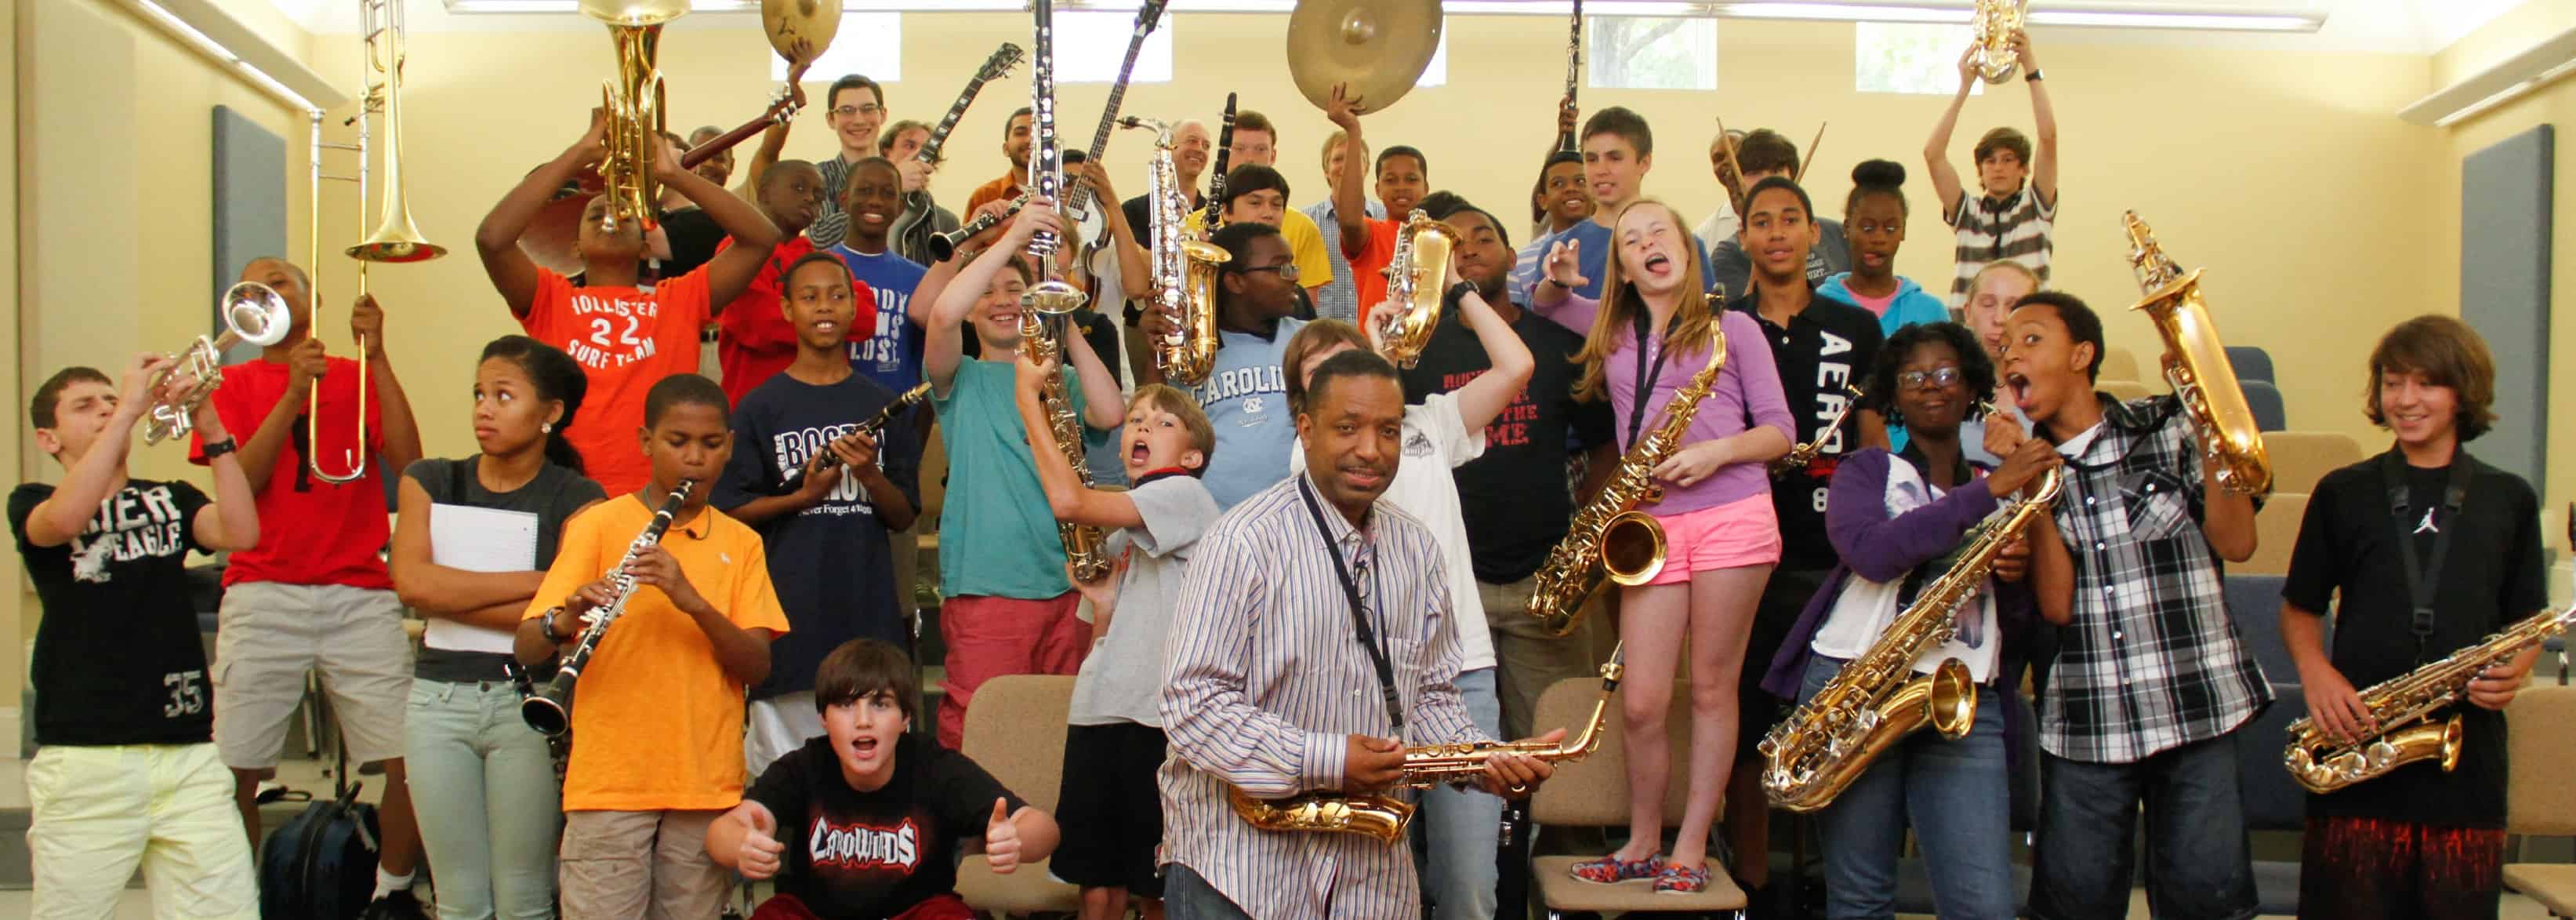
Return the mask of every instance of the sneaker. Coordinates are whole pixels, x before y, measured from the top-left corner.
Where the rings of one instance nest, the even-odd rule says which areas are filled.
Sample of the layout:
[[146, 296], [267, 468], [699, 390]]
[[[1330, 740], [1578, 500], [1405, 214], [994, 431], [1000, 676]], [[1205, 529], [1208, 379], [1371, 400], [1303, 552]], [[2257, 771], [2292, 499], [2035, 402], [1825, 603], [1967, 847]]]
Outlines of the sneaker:
[[1571, 867], [1571, 873], [1576, 879], [1599, 884], [1613, 884], [1624, 881], [1654, 877], [1665, 868], [1665, 858], [1660, 854], [1651, 854], [1645, 859], [1629, 861], [1619, 860], [1614, 853], [1594, 860], [1579, 862]]
[[409, 889], [395, 891], [372, 901], [360, 916], [362, 920], [428, 920], [428, 915]]
[[1657, 894], [1697, 894], [1705, 891], [1709, 882], [1710, 872], [1704, 863], [1697, 867], [1687, 867], [1676, 864], [1666, 865], [1656, 875], [1652, 890]]

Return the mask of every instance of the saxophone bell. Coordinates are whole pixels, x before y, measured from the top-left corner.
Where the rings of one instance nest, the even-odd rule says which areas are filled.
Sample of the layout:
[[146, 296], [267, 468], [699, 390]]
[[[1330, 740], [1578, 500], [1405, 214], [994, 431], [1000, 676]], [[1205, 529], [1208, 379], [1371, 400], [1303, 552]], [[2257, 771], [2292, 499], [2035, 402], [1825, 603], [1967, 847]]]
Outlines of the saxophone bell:
[[1431, 218], [1416, 208], [1399, 231], [1386, 271], [1388, 278], [1385, 303], [1378, 305], [1383, 331], [1380, 347], [1381, 355], [1401, 368], [1415, 368], [1440, 316], [1445, 293], [1440, 284], [1453, 247], [1463, 237], [1453, 226]]

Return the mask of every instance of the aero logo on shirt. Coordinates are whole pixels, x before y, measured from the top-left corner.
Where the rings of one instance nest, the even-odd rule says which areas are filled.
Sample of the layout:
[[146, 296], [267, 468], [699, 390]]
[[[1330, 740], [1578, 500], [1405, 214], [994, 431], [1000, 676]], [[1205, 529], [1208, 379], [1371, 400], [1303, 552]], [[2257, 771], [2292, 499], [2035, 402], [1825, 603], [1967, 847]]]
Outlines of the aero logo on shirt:
[[157, 485], [145, 490], [125, 489], [101, 502], [100, 511], [69, 544], [75, 580], [88, 583], [110, 582], [109, 563], [186, 553], [184, 516], [171, 497], [168, 485]]
[[859, 871], [878, 869], [896, 869], [908, 874], [917, 866], [919, 854], [919, 830], [909, 817], [893, 829], [884, 829], [861, 823], [839, 825], [819, 816], [813, 823], [809, 837], [809, 861], [814, 868]]
[[[1820, 331], [1822, 344], [1816, 375], [1817, 395], [1812, 417], [1819, 425], [1832, 422], [1850, 400], [1844, 388], [1851, 383], [1852, 368], [1848, 361], [1824, 360], [1828, 356], [1849, 354], [1854, 348], [1849, 340], [1829, 332]], [[1842, 426], [1818, 433], [1822, 438], [1817, 463], [1811, 463], [1807, 473], [1816, 481], [1812, 494], [1812, 508], [1821, 512], [1826, 508], [1832, 464], [1823, 462], [1823, 458], [1844, 453], [1848, 450]]]
[[658, 350], [652, 330], [645, 323], [658, 319], [658, 303], [649, 299], [626, 299], [576, 292], [571, 296], [570, 310], [581, 330], [567, 345], [566, 352], [588, 368], [603, 369], [628, 366], [654, 356]]
[[[850, 433], [858, 427], [855, 422], [820, 428], [811, 427], [779, 432], [773, 436], [772, 452], [781, 477], [793, 477], [811, 458], [825, 451], [827, 443]], [[858, 478], [844, 474], [820, 503], [801, 511], [800, 515], [824, 515], [873, 514], [873, 504], [864, 499], [864, 489]]]

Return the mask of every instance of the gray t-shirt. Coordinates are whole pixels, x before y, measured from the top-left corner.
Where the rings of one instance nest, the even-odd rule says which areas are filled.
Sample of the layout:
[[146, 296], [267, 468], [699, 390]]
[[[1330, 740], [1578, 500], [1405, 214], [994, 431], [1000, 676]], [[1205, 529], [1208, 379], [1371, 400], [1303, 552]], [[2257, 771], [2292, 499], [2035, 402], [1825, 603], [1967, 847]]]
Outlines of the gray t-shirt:
[[1113, 556], [1133, 547], [1107, 635], [1099, 638], [1081, 668], [1070, 707], [1069, 724], [1092, 725], [1125, 722], [1160, 728], [1159, 701], [1166, 670], [1166, 641], [1193, 545], [1221, 514], [1214, 499], [1200, 479], [1183, 473], [1146, 476], [1144, 482], [1125, 493], [1135, 504], [1144, 526], [1117, 530], [1108, 540], [1106, 551]]
[[[525, 485], [506, 493], [494, 493], [483, 487], [475, 473], [480, 455], [454, 460], [429, 458], [415, 461], [404, 474], [422, 487], [433, 503], [430, 515], [437, 516], [439, 506], [462, 506], [532, 514], [536, 520], [534, 551], [525, 570], [544, 572], [553, 562], [564, 523], [578, 508], [606, 497], [601, 485], [566, 467], [548, 463]], [[430, 632], [416, 663], [416, 678], [455, 682], [502, 679], [499, 667], [506, 654], [449, 647], [471, 643], [443, 641], [448, 631], [473, 629], [450, 621], [432, 619]]]

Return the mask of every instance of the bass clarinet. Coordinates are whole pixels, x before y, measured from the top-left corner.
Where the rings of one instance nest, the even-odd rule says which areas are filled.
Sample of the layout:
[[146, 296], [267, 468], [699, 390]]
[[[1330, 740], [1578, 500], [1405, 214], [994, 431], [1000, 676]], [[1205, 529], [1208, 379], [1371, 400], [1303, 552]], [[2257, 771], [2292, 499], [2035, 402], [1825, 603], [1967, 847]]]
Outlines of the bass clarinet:
[[616, 592], [613, 602], [590, 613], [588, 624], [573, 648], [563, 656], [557, 672], [544, 688], [522, 700], [521, 715], [530, 727], [552, 738], [569, 730], [569, 706], [575, 685], [610, 625], [621, 616], [638, 585], [626, 568], [647, 548], [657, 545], [697, 482], [684, 479], [668, 496], [644, 529], [639, 533], [606, 577]]

